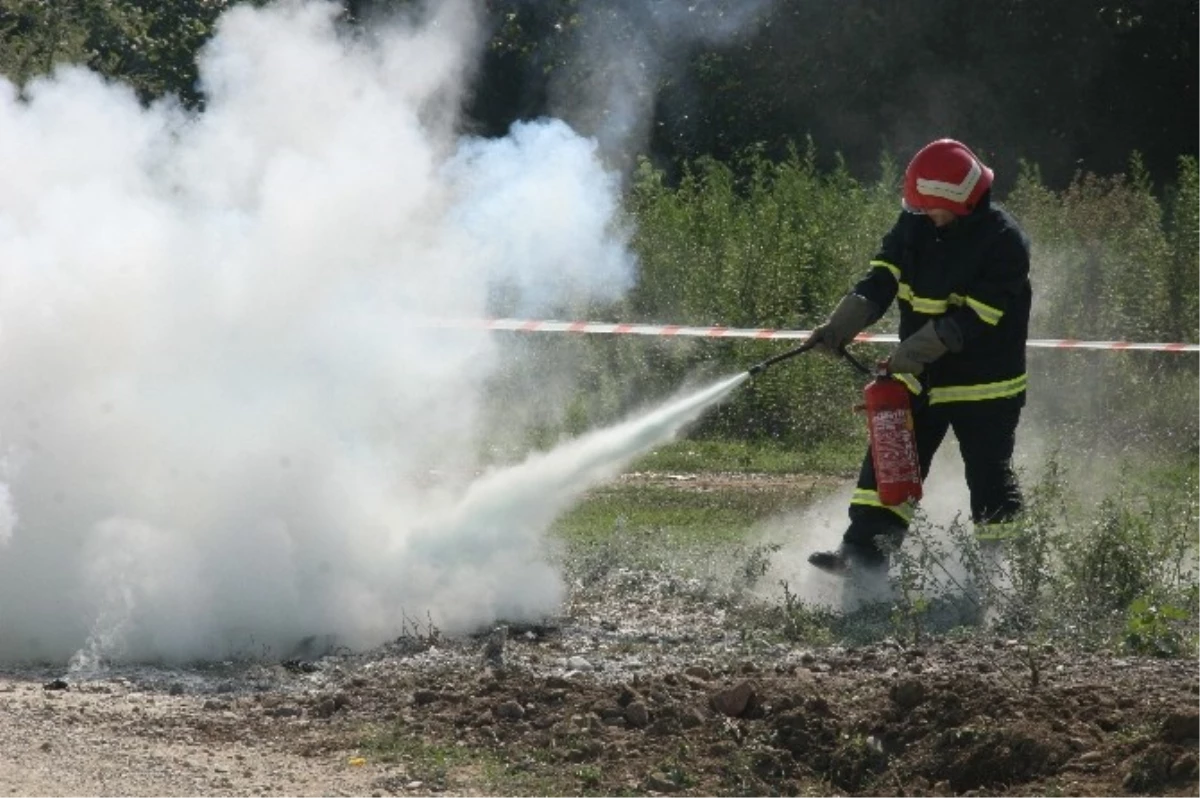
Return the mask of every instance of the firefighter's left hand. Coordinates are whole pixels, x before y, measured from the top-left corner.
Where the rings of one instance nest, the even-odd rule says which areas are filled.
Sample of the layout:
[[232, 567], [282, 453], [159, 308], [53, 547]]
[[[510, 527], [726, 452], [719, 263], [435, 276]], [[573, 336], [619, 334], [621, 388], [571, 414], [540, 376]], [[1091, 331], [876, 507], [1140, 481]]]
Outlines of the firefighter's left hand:
[[948, 349], [938, 336], [933, 321], [929, 321], [915, 333], [902, 341], [893, 352], [888, 362], [889, 370], [893, 373], [918, 375], [922, 373], [926, 365], [930, 364], [946, 353]]

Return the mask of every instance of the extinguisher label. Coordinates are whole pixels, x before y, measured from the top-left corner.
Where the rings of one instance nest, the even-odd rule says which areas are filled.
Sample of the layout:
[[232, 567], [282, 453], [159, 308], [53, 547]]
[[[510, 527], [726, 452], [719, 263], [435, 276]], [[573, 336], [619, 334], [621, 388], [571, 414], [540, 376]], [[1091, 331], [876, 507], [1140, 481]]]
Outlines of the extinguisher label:
[[912, 420], [910, 411], [903, 409], [882, 409], [871, 416], [871, 439], [877, 480], [881, 483], [920, 483], [919, 463], [912, 435]]

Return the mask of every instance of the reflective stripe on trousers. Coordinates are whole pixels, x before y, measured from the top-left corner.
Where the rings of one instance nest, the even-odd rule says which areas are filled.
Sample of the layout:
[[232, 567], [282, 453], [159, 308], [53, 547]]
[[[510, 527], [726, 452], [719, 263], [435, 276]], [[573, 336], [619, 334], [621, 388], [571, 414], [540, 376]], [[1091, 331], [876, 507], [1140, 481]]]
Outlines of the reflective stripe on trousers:
[[850, 501], [852, 505], [857, 505], [885, 509], [897, 515], [907, 525], [912, 519], [915, 508], [913, 502], [906, 501], [899, 505], [890, 506], [882, 503], [877, 490], [857, 488]]

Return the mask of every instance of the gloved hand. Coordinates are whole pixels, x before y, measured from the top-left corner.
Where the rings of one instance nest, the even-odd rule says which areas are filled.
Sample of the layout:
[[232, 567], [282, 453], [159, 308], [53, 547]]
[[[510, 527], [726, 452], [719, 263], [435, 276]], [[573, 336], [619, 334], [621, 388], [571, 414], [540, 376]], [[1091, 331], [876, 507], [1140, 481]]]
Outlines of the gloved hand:
[[878, 306], [873, 302], [857, 294], [849, 293], [841, 300], [825, 323], [816, 327], [807, 342], [815, 342], [815, 348], [828, 354], [837, 354], [874, 320], [878, 313]]
[[917, 332], [901, 341], [890, 357], [888, 363], [889, 371], [893, 373], [918, 375], [922, 373], [926, 365], [935, 361], [949, 350], [938, 335], [933, 320], [921, 327]]

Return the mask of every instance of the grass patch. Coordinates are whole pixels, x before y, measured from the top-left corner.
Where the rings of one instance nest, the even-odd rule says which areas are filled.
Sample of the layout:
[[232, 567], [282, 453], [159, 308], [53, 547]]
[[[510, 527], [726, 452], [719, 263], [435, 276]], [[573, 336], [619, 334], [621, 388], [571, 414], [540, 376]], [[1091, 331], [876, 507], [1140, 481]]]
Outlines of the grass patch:
[[370, 761], [383, 763], [408, 765], [410, 776], [415, 780], [422, 780], [422, 774], [436, 778], [440, 774], [469, 758], [464, 756], [465, 749], [460, 747], [430, 743], [404, 728], [403, 724], [396, 724], [386, 728], [375, 728], [368, 730], [360, 745], [361, 754]]
[[664, 445], [640, 459], [631, 466], [631, 471], [678, 473], [725, 472], [731, 473], [806, 474], [850, 477], [857, 473], [867, 444], [863, 440], [831, 441], [814, 446], [801, 448], [769, 442], [756, 442], [733, 440], [681, 440]]
[[741, 487], [717, 487], [700, 490], [661, 485], [617, 485], [595, 491], [557, 521], [553, 528], [554, 533], [569, 544], [584, 545], [610, 542], [615, 538], [634, 538], [661, 549], [691, 549], [736, 544], [744, 541], [757, 523], [789, 510], [800, 510], [813, 499], [813, 489], [748, 490]]
[[389, 727], [368, 729], [359, 745], [360, 753], [370, 763], [399, 765], [405, 769], [405, 780], [422, 782], [421, 793], [449, 791], [454, 792], [467, 787], [492, 795], [555, 795], [588, 794], [587, 779], [547, 762], [523, 754], [519, 761], [512, 761], [502, 752], [477, 746], [463, 745], [426, 739], [423, 732], [408, 729], [398, 723]]

